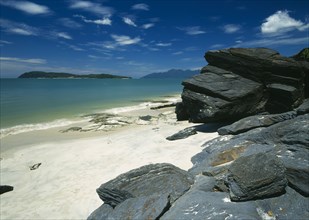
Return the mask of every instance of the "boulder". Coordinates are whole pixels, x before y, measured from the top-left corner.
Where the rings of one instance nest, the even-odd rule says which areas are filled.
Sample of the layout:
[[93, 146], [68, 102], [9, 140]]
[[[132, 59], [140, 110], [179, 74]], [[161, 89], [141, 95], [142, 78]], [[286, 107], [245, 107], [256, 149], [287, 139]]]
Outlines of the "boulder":
[[186, 108], [185, 107], [183, 103], [184, 102], [178, 102], [177, 104], [176, 102], [175, 114], [176, 112], [177, 119], [178, 121], [182, 121], [187, 120], [189, 119], [189, 115]]
[[[256, 128], [234, 136], [230, 135], [221, 136], [203, 144], [203, 151], [191, 158], [193, 165], [193, 167], [188, 171], [194, 175], [202, 173], [209, 175], [215, 175], [223, 172], [230, 166], [232, 162], [241, 157], [256, 154], [262, 152], [276, 154], [282, 161], [286, 168], [287, 177], [291, 186], [291, 181], [295, 183], [297, 181], [292, 181], [291, 175], [297, 178], [298, 186], [299, 188], [302, 184], [301, 190], [306, 195], [306, 181], [309, 182], [307, 175], [309, 167], [308, 165], [309, 149], [309, 131], [308, 127], [309, 121], [309, 114], [305, 114], [296, 117], [292, 119], [277, 123], [268, 127]], [[293, 171], [294, 169], [298, 170], [301, 174]]]
[[162, 163], [164, 164], [152, 164], [141, 167], [120, 175], [114, 179], [108, 182], [103, 184], [97, 189], [97, 193], [104, 203], [104, 204], [92, 213], [88, 218], [89, 220], [104, 219], [157, 219], [181, 196], [187, 191], [194, 182], [194, 178], [188, 172], [181, 169], [170, 164]]
[[276, 157], [275, 155], [267, 153], [260, 153], [252, 155], [241, 157], [233, 162], [229, 169], [229, 173], [227, 179], [227, 183], [229, 187], [230, 191], [230, 197], [232, 201], [243, 201], [257, 199], [266, 198], [284, 193], [285, 188], [287, 185], [287, 180], [285, 176], [285, 168], [281, 160]]
[[[257, 207], [257, 211], [264, 217], [263, 219], [293, 219], [302, 220], [309, 219], [309, 199], [302, 196], [291, 188], [286, 186], [286, 193], [278, 197], [274, 197], [266, 199], [260, 200], [256, 200], [255, 203]], [[269, 218], [264, 218], [268, 215]]]
[[159, 219], [160, 217], [170, 206], [169, 198], [164, 194], [162, 195], [158, 194], [154, 194], [154, 195], [143, 197], [132, 198], [125, 201], [119, 205], [109, 214], [108, 219], [120, 220], [121, 219]]
[[8, 192], [13, 191], [14, 187], [13, 186], [5, 185], [0, 185], [0, 194], [2, 194]]
[[228, 193], [218, 192], [208, 192], [197, 190], [191, 190], [184, 195], [178, 200], [174, 204], [160, 219], [163, 220], [168, 220], [172, 219], [183, 220], [192, 219], [196, 220], [215, 219], [255, 219], [261, 219], [256, 209], [255, 205], [253, 201], [238, 203], [232, 202], [229, 198]]
[[202, 69], [201, 75], [196, 75], [190, 79], [183, 81], [184, 89], [182, 96], [183, 102], [190, 116], [190, 121], [195, 122], [202, 122], [223, 121], [232, 119], [235, 120], [263, 110], [258, 108], [260, 106], [263, 108], [265, 101], [263, 97], [264, 89], [262, 85], [251, 80], [247, 79], [235, 74], [216, 67], [209, 66]]
[[170, 196], [170, 201], [173, 202], [180, 196], [187, 191], [193, 182], [193, 177], [189, 173], [174, 166], [170, 164], [152, 164], [141, 167], [120, 175], [114, 179], [108, 182], [103, 184], [97, 189], [97, 193], [104, 203], [108, 204], [115, 207], [122, 202], [129, 198], [134, 197], [148, 196], [156, 193], [159, 194], [165, 194]]
[[172, 141], [176, 140], [183, 139], [187, 138], [193, 135], [197, 134], [196, 128], [194, 127], [190, 127], [186, 128], [166, 138], [167, 140]]
[[192, 78], [183, 81], [184, 90], [182, 94], [183, 112], [189, 113], [189, 120], [193, 122], [202, 122], [200, 123], [223, 121], [235, 121], [241, 118], [263, 112], [265, 111], [274, 114], [290, 111], [299, 106], [307, 95], [308, 91], [308, 87], [309, 63], [305, 61], [297, 61], [291, 58], [283, 57], [276, 51], [264, 48], [232, 48], [228, 49], [213, 51], [209, 51], [204, 55], [209, 65], [201, 69], [201, 74], [193, 76]]
[[309, 99], [306, 99], [296, 110], [296, 111], [298, 115], [302, 115], [308, 113], [309, 113]]
[[102, 204], [102, 205], [91, 213], [90, 216], [88, 216], [87, 220], [101, 220], [108, 219], [108, 216], [113, 212], [113, 208], [109, 205], [105, 204]]
[[297, 112], [295, 111], [291, 111], [283, 113], [279, 114], [261, 115], [250, 116], [242, 119], [230, 125], [222, 127], [218, 129], [218, 133], [221, 135], [233, 134], [233, 135], [242, 133], [255, 128], [263, 127], [267, 127], [277, 123], [295, 118], [297, 116]]

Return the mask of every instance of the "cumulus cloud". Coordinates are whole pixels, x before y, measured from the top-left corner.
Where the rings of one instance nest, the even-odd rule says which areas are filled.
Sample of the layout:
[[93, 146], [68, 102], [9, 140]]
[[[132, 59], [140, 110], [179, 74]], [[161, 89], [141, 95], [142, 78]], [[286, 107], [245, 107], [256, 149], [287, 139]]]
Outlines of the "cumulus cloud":
[[127, 17], [123, 17], [123, 22], [131, 26], [137, 27], [137, 26], [133, 20]]
[[222, 28], [224, 32], [230, 34], [238, 32], [241, 28], [241, 26], [236, 24], [226, 24], [228, 25], [224, 25]]
[[2, 0], [0, 3], [1, 5], [13, 8], [24, 12], [29, 14], [36, 15], [43, 14], [47, 14], [51, 13], [50, 9], [48, 7], [31, 2], [27, 1], [23, 1], [7, 0]]
[[92, 20], [88, 19], [81, 15], [75, 15], [75, 17], [79, 17], [86, 23], [92, 23], [100, 25], [110, 25], [112, 24], [112, 20], [108, 17], [105, 17], [101, 19]]
[[263, 22], [260, 28], [262, 34], [280, 35], [290, 31], [297, 30], [301, 31], [308, 30], [309, 28], [309, 24], [306, 24], [301, 21], [297, 20], [293, 19], [295, 18], [290, 17], [289, 13], [286, 9], [285, 11], [278, 11], [272, 15], [266, 18], [264, 24]]
[[132, 6], [132, 9], [137, 10], [143, 10], [148, 11], [149, 10], [149, 6], [147, 4], [143, 3], [138, 3], [140, 4], [136, 4]]
[[200, 26], [190, 26], [188, 27], [178, 27], [178, 29], [184, 31], [186, 34], [191, 35], [197, 35], [207, 33], [204, 31], [200, 30]]
[[30, 59], [25, 59], [13, 57], [0, 57], [0, 61], [4, 61], [17, 62], [25, 63], [34, 64], [45, 64], [46, 62], [46, 60], [42, 59], [36, 59], [38, 58]]
[[0, 19], [0, 25], [6, 32], [19, 35], [29, 36], [33, 35], [34, 36], [38, 35], [39, 31], [40, 30], [36, 28], [25, 24], [23, 23], [19, 23], [11, 21], [4, 19]]
[[113, 8], [105, 6], [102, 6], [101, 4], [88, 1], [79, 0], [75, 1], [72, 0], [70, 6], [68, 6], [72, 9], [77, 9], [85, 11], [90, 12], [97, 15], [111, 16], [112, 15], [114, 11]]

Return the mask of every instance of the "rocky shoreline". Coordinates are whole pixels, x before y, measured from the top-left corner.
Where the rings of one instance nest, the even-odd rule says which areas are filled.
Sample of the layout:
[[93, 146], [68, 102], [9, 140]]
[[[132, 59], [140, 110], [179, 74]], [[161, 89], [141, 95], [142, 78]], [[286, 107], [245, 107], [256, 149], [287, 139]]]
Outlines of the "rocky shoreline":
[[[308, 81], [309, 69], [308, 60], [300, 61], [282, 56], [275, 51], [263, 48], [231, 48], [233, 49], [207, 52], [205, 56], [209, 65], [203, 68], [201, 73], [183, 82], [182, 102], [177, 104], [176, 111], [178, 120], [207, 123], [212, 122], [223, 122], [231, 124], [218, 129], [219, 137], [203, 144], [203, 151], [192, 157], [193, 167], [187, 171], [165, 163], [148, 165], [129, 171], [101, 185], [96, 191], [104, 203], [89, 216], [88, 220], [111, 219], [309, 219], [309, 116]], [[195, 134], [194, 128], [180, 131], [179, 136], [169, 139], [178, 140]]]

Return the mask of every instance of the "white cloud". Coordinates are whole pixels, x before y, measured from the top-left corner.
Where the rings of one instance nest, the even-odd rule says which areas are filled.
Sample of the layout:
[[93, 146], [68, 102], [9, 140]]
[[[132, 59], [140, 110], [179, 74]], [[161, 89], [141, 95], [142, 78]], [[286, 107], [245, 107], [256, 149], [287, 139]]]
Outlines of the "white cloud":
[[137, 27], [137, 26], [132, 19], [131, 19], [127, 17], [123, 17], [123, 22], [131, 26]]
[[294, 18], [290, 17], [287, 10], [283, 11], [278, 11], [272, 15], [266, 18], [264, 24], [263, 22], [260, 28], [262, 34], [279, 35], [290, 31], [295, 30], [303, 31], [309, 28], [309, 24], [305, 24], [301, 21], [295, 20]]
[[111, 36], [115, 41], [117, 44], [118, 45], [122, 45], [120, 46], [127, 45], [136, 44], [141, 41], [141, 38], [137, 37], [133, 38], [131, 38], [128, 36], [122, 35], [118, 35], [112, 34]]
[[213, 49], [222, 48], [226, 45], [222, 44], [213, 44], [215, 45], [211, 45], [210, 48]]
[[180, 27], [177, 29], [184, 31], [186, 34], [191, 35], [197, 35], [207, 33], [204, 31], [200, 30], [200, 26], [190, 26], [188, 27]]
[[148, 11], [149, 10], [149, 6], [147, 4], [143, 3], [138, 3], [140, 4], [136, 4], [132, 6], [132, 9], [137, 10], [144, 10]]
[[238, 32], [241, 28], [241, 26], [236, 24], [228, 24], [223, 26], [223, 30], [224, 32], [229, 34]]
[[239, 43], [233, 46], [234, 47], [265, 47], [281, 45], [308, 45], [309, 39], [309, 37], [302, 37], [298, 38], [266, 38], [260, 39], [244, 42]]
[[184, 53], [182, 51], [178, 51], [178, 52], [171, 53], [174, 55], [180, 55]]
[[148, 29], [154, 26], [154, 24], [152, 23], [147, 23], [149, 24], [145, 24], [141, 26], [143, 29]]
[[13, 43], [8, 41], [2, 40], [0, 40], [0, 44], [11, 44]]
[[73, 29], [78, 29], [82, 27], [83, 26], [79, 23], [69, 18], [60, 18], [59, 20], [60, 24], [61, 24], [66, 27]]
[[6, 6], [22, 11], [29, 14], [36, 15], [43, 14], [47, 14], [51, 13], [50, 9], [48, 7], [31, 2], [27, 1], [23, 1], [7, 0], [2, 0], [1, 2], [0, 0], [0, 4]]
[[112, 15], [114, 11], [113, 8], [109, 7], [103, 6], [101, 4], [88, 1], [79, 0], [75, 1], [72, 0], [70, 6], [71, 9], [79, 9], [85, 11], [90, 12], [97, 15], [101, 15], [110, 16]]
[[13, 57], [0, 57], [0, 61], [3, 61], [18, 62], [32, 64], [45, 64], [46, 62], [46, 60], [42, 59], [25, 59]]
[[101, 19], [94, 20], [86, 19], [84, 16], [80, 15], [74, 15], [74, 17], [79, 17], [86, 23], [92, 23], [100, 25], [110, 25], [112, 24], [112, 20], [108, 17], [105, 17]]
[[71, 40], [72, 38], [70, 35], [64, 32], [63, 32], [56, 33], [56, 36], [62, 38]]
[[157, 43], [156, 46], [165, 47], [171, 46], [173, 44], [171, 43]]
[[27, 36], [31, 36], [31, 35], [35, 36], [38, 35], [39, 29], [32, 27], [23, 23], [19, 23], [3, 19], [0, 19], [0, 26], [5, 29], [5, 31], [10, 33], [15, 34]]
[[74, 50], [77, 51], [85, 51], [85, 50], [79, 47], [72, 45], [69, 46], [69, 47]]
[[20, 35], [24, 35], [28, 36], [33, 35], [37, 35], [32, 32], [31, 31], [20, 28], [13, 28], [9, 30], [9, 32]]

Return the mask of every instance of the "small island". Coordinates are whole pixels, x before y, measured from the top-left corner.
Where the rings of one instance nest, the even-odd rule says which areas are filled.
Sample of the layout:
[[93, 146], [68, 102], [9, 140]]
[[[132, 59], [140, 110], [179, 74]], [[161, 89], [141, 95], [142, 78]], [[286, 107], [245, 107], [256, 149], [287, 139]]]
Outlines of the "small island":
[[80, 79], [84, 78], [89, 79], [131, 79], [131, 77], [123, 76], [108, 74], [87, 74], [83, 75], [67, 73], [57, 72], [53, 72], [35, 71], [30, 71], [32, 72], [27, 72], [20, 75], [18, 78], [27, 78], [46, 79], [53, 79], [57, 78], [58, 79]]

